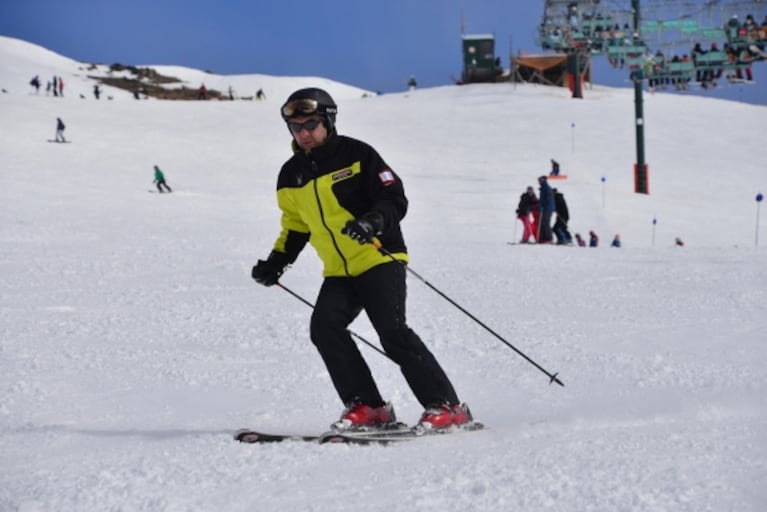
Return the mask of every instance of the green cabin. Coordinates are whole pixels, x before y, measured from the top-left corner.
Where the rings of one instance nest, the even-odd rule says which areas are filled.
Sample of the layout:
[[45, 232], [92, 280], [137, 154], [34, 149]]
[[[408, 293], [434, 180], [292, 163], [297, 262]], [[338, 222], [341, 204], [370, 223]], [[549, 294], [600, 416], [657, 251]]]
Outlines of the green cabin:
[[462, 83], [489, 82], [496, 82], [495, 42], [493, 35], [463, 35], [462, 40], [463, 62]]

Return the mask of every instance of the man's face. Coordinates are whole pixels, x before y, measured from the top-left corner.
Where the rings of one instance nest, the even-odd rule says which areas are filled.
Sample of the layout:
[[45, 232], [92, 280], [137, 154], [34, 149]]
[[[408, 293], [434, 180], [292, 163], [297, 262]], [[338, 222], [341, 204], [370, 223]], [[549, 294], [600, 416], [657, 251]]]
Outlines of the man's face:
[[328, 132], [323, 123], [322, 118], [316, 115], [310, 115], [308, 116], [299, 116], [291, 118], [288, 122], [288, 126], [296, 142], [301, 149], [306, 150], [311, 150], [323, 144], [328, 136]]

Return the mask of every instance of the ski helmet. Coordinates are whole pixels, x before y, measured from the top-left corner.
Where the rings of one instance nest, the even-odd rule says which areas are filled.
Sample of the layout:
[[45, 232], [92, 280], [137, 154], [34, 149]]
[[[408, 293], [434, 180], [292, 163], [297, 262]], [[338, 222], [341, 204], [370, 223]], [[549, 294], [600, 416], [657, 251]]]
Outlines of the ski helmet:
[[313, 87], [298, 90], [291, 94], [285, 103], [281, 108], [281, 115], [286, 122], [292, 117], [316, 114], [324, 118], [326, 127], [329, 132], [334, 129], [337, 110], [337, 106], [332, 98], [325, 90]]

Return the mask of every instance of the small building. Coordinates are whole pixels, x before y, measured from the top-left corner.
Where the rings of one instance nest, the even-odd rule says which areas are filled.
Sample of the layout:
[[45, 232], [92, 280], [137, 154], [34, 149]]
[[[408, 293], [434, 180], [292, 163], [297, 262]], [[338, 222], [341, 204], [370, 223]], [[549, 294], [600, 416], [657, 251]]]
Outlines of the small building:
[[476, 35], [462, 35], [463, 69], [461, 79], [462, 83], [489, 82], [495, 82], [499, 70], [497, 68], [494, 47], [494, 35], [490, 34], [480, 34]]
[[[584, 53], [528, 54], [520, 52], [518, 56], [512, 58], [512, 75], [511, 80], [515, 82], [525, 82], [556, 86], [569, 87], [574, 94], [576, 94], [576, 85], [579, 90], [583, 81], [591, 83], [591, 60], [590, 55]], [[575, 79], [580, 74], [580, 80]], [[576, 97], [582, 97], [579, 92]]]

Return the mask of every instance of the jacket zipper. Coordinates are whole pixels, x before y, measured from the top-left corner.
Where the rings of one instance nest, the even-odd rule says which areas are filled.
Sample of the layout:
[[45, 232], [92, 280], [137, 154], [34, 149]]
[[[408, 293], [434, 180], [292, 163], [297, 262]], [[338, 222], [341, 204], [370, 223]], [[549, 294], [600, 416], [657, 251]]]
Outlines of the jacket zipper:
[[312, 168], [316, 176], [314, 180], [313, 188], [320, 215], [320, 219], [323, 225], [329, 234], [332, 241], [333, 245], [336, 250], [338, 255], [342, 261], [344, 266], [344, 271], [347, 276], [351, 277], [348, 266], [348, 262], [338, 245], [335, 234], [326, 222], [318, 188], [319, 172], [316, 162], [312, 158], [311, 162]]

